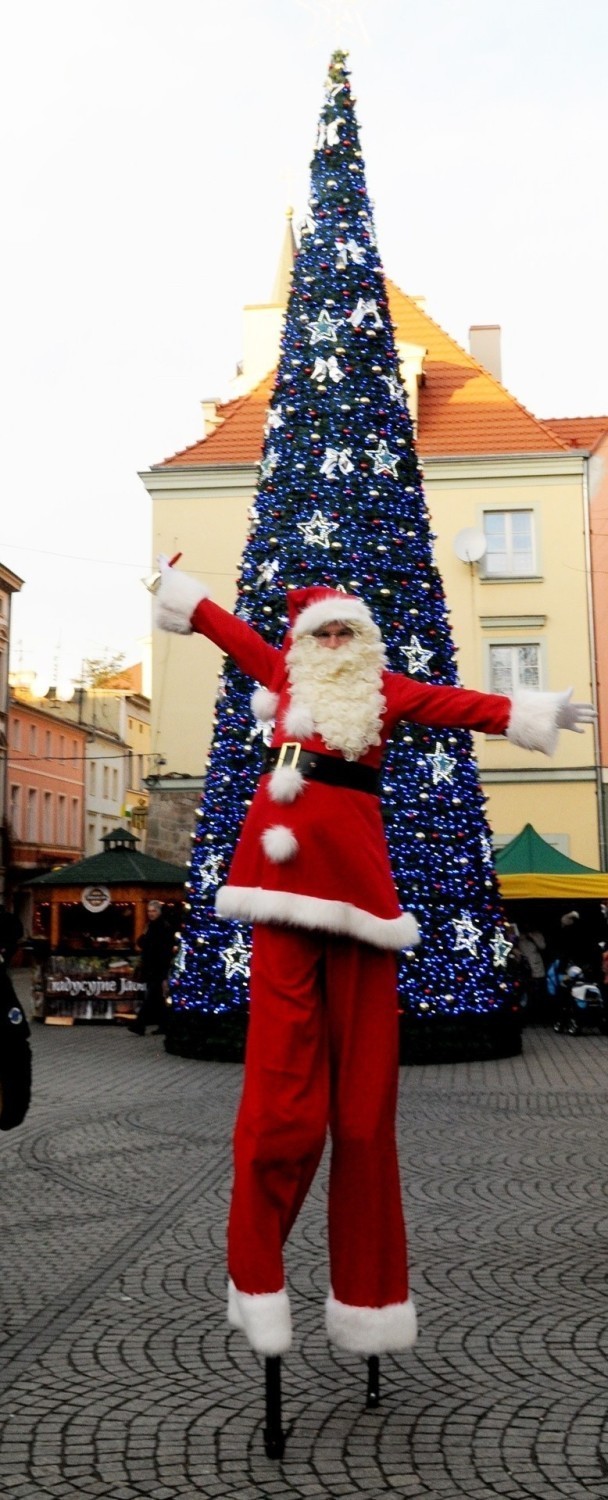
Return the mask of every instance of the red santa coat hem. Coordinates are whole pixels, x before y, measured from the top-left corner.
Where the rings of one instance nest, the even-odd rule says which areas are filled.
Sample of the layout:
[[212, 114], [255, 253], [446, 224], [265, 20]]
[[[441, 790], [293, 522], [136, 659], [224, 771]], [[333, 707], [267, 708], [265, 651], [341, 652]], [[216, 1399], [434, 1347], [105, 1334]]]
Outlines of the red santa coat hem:
[[396, 951], [417, 945], [421, 940], [418, 925], [412, 913], [404, 912], [393, 918], [380, 917], [367, 910], [344, 901], [323, 899], [318, 897], [286, 891], [236, 886], [231, 883], [221, 888], [216, 896], [216, 912], [219, 917], [249, 922], [277, 923], [349, 937], [383, 949]]

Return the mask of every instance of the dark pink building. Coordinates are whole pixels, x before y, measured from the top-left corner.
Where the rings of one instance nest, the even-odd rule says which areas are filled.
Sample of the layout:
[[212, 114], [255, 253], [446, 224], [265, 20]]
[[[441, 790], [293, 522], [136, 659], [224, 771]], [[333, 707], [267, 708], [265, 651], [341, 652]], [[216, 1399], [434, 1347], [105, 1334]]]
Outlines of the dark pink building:
[[86, 730], [79, 725], [58, 721], [56, 716], [15, 695], [9, 700], [7, 776], [7, 818], [10, 852], [10, 880], [14, 890], [34, 876], [82, 858], [84, 851], [84, 815]]

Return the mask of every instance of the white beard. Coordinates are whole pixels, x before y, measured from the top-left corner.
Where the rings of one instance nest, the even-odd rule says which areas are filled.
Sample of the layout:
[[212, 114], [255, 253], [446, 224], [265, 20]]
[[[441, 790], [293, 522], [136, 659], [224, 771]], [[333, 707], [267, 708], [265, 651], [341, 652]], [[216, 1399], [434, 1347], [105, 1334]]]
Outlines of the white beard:
[[291, 702], [284, 719], [285, 730], [300, 739], [308, 738], [316, 731], [329, 749], [339, 750], [347, 760], [357, 760], [372, 747], [380, 744], [382, 724], [386, 703], [382, 690], [382, 673], [386, 663], [384, 647], [377, 627], [356, 625], [352, 639], [335, 649], [324, 646], [311, 634], [305, 634], [291, 645], [287, 659], [287, 667], [291, 690]]

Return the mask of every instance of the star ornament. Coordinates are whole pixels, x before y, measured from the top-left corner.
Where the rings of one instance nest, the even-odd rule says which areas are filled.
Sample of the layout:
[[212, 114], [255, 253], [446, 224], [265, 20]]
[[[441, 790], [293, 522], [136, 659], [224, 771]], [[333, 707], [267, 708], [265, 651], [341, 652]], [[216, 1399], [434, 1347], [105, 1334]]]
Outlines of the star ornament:
[[391, 453], [385, 440], [381, 439], [376, 450], [370, 451], [366, 450], [366, 456], [373, 460], [375, 475], [391, 475], [397, 479], [397, 465], [399, 461], [399, 455]]
[[469, 913], [462, 911], [460, 919], [451, 919], [456, 933], [455, 950], [464, 950], [474, 957], [478, 957], [477, 945], [482, 935], [481, 929], [475, 926]]
[[451, 782], [453, 771], [456, 764], [456, 759], [446, 753], [441, 742], [436, 742], [434, 754], [428, 758], [432, 766], [432, 775], [433, 783], [436, 785], [443, 781]]
[[220, 870], [223, 862], [222, 855], [209, 852], [205, 860], [201, 865], [200, 870], [201, 887], [202, 891], [206, 891], [211, 887], [216, 887], [220, 882]]
[[507, 955], [513, 950], [513, 944], [507, 940], [503, 932], [497, 927], [494, 938], [489, 943], [493, 956], [493, 965], [497, 968], [506, 968]]
[[239, 932], [231, 945], [221, 951], [221, 957], [224, 963], [226, 979], [231, 979], [239, 974], [246, 979], [250, 976], [250, 949], [243, 939], [243, 935]]
[[330, 535], [339, 529], [337, 523], [330, 522], [318, 508], [307, 522], [297, 523], [297, 529], [301, 532], [305, 545], [316, 545], [329, 550], [330, 542]]
[[424, 649], [416, 635], [411, 635], [409, 646], [401, 646], [400, 650], [407, 660], [408, 664], [408, 673], [412, 675], [418, 673], [427, 676], [431, 674], [428, 664], [434, 655], [433, 651]]
[[336, 344], [338, 336], [337, 331], [343, 320], [339, 319], [334, 320], [324, 307], [317, 319], [309, 324], [310, 343], [314, 345], [324, 341]]

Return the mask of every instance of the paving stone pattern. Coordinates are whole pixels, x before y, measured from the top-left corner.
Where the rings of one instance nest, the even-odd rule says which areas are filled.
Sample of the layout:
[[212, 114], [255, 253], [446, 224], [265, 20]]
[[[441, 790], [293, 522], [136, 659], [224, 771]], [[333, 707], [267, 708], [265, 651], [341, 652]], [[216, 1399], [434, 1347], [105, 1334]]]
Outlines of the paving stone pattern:
[[169, 1057], [158, 1038], [139, 1039], [114, 1027], [34, 1028], [35, 1101], [22, 1128], [0, 1137], [0, 1261], [3, 1313], [0, 1341], [0, 1494], [10, 1500], [94, 1500], [176, 1500], [180, 1497], [428, 1497], [432, 1500], [549, 1500], [608, 1495], [608, 1193], [608, 1039], [528, 1031], [522, 1058], [466, 1065], [402, 1069], [398, 1125], [421, 1339], [412, 1354], [381, 1360], [381, 1404], [377, 1412], [364, 1411], [365, 1361], [329, 1349], [324, 1334], [326, 1165], [322, 1169], [292, 1238], [287, 1259], [297, 1334], [284, 1366], [284, 1415], [290, 1429], [285, 1460], [276, 1465], [263, 1454], [263, 1366], [224, 1321], [224, 1236], [230, 1177], [230, 1130], [241, 1081], [241, 1068]]

